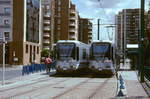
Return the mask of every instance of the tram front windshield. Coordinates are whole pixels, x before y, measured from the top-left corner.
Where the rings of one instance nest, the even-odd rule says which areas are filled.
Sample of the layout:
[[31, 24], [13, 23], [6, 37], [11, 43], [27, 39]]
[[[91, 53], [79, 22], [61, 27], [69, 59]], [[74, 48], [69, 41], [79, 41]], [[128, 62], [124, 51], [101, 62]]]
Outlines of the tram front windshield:
[[75, 48], [75, 44], [65, 44], [61, 43], [63, 44], [58, 44], [58, 59], [63, 60], [67, 60], [75, 58], [74, 57], [74, 54], [75, 50], [74, 52]]
[[93, 58], [98, 59], [102, 59], [110, 57], [108, 56], [109, 52], [109, 44], [93, 44], [93, 50], [92, 48], [93, 52], [92, 50], [93, 54]]

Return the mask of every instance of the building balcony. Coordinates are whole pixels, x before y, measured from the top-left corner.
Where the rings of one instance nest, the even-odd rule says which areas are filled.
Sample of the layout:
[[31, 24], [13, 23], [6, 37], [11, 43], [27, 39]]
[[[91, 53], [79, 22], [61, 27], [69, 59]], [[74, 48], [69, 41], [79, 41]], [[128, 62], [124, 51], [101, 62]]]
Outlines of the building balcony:
[[74, 35], [70, 35], [69, 38], [71, 40], [76, 40], [76, 36]]
[[74, 16], [75, 18], [76, 14], [77, 13], [70, 13], [70, 16]]
[[49, 24], [50, 26], [50, 21], [48, 20], [44, 20], [44, 24]]
[[0, 1], [0, 5], [7, 5], [11, 4], [11, 1], [7, 1], [3, 0], [4, 1]]
[[50, 14], [45, 14], [44, 17], [50, 17]]
[[49, 31], [50, 31], [50, 27], [44, 27], [44, 30]]
[[11, 25], [7, 24], [9, 25], [0, 25], [0, 28], [11, 28]]
[[74, 33], [75, 33], [75, 29], [69, 29], [69, 32]]
[[91, 31], [87, 34], [92, 35], [92, 31]]
[[43, 33], [43, 36], [46, 37], [50, 37], [50, 34], [48, 33]]
[[88, 39], [92, 40], [92, 37], [88, 37]]
[[70, 20], [76, 20], [76, 17], [74, 16], [70, 16]]
[[50, 41], [48, 40], [43, 40], [43, 43], [46, 44], [50, 44]]
[[74, 10], [70, 10], [71, 13], [75, 14], [77, 12]]
[[0, 16], [10, 16], [12, 14], [8, 13], [0, 13]]
[[44, 46], [43, 44], [43, 49], [45, 49], [50, 50], [49, 46]]
[[93, 36], [92, 35], [88, 35], [89, 38]]
[[73, 26], [77, 25], [73, 22], [69, 24], [69, 26]]

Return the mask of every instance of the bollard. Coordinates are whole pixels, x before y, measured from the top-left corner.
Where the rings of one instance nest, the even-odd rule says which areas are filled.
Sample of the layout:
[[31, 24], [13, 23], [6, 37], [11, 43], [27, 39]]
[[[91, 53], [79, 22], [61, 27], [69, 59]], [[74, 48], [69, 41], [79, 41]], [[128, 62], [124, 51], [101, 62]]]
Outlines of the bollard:
[[122, 80], [120, 80], [120, 84], [124, 84], [124, 81]]
[[117, 95], [119, 97], [125, 96], [121, 89], [120, 89]]
[[123, 80], [122, 76], [120, 74], [119, 79], [122, 80]]
[[34, 63], [31, 67], [32, 75], [34, 72]]
[[33, 65], [30, 65], [28, 66], [29, 70], [29, 75], [32, 71], [31, 70], [31, 66]]
[[27, 73], [29, 76], [30, 71], [29, 73], [29, 66], [27, 66]]
[[26, 75], [25, 74], [25, 67], [23, 65], [22, 72], [22, 76]]
[[33, 73], [35, 73], [36, 72], [35, 63], [33, 66]]
[[27, 66], [24, 66], [24, 74], [27, 74]]
[[40, 73], [42, 70], [42, 66], [43, 65], [39, 64], [40, 68]]
[[124, 84], [121, 84], [120, 87], [120, 89], [125, 89], [125, 88]]

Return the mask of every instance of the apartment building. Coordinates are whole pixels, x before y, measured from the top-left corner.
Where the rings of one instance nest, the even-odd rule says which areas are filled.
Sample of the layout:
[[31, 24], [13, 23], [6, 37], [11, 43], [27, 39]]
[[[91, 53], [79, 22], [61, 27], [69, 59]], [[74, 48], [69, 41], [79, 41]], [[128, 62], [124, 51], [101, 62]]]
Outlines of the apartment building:
[[52, 20], [55, 20], [52, 22], [54, 22], [52, 27], [54, 30], [53, 32], [54, 42], [57, 42], [59, 40], [78, 40], [78, 13], [75, 5], [73, 4], [72, 4], [71, 0], [52, 0], [53, 4], [53, 8], [52, 11], [53, 15], [52, 16]]
[[50, 50], [53, 42], [53, 38], [51, 34], [51, 0], [43, 0], [42, 3], [42, 8], [43, 22], [43, 33], [42, 44], [42, 48], [45, 49]]
[[41, 23], [42, 18], [41, 11], [41, 1], [39, 0], [13, 0], [13, 24], [12, 22], [13, 27], [13, 31], [12, 39], [13, 39], [11, 43], [10, 42], [9, 58], [9, 62], [10, 64], [25, 65], [29, 64], [36, 61], [38, 63], [40, 63], [41, 51], [41, 31], [42, 33], [41, 25], [42, 21]]
[[87, 43], [91, 43], [92, 39], [92, 24], [89, 19], [85, 18], [79, 18], [79, 36], [78, 37], [79, 41], [89, 44]]
[[[13, 3], [13, 0], [0, 0], [0, 42], [4, 41], [3, 40], [3, 37], [5, 37], [5, 41], [9, 42], [12, 41], [12, 25], [13, 19], [12, 21], [13, 11], [13, 5], [12, 7]], [[5, 56], [8, 58], [5, 58], [7, 64], [9, 61], [9, 45], [7, 42], [6, 47], [6, 51]], [[0, 47], [0, 63], [2, 63], [3, 56], [1, 55], [3, 55], [2, 44], [1, 42]]]
[[122, 46], [126, 47], [127, 44], [138, 44], [138, 38], [140, 26], [140, 9], [123, 9], [116, 17], [116, 22], [117, 26], [116, 31], [117, 29], [117, 40], [120, 41], [123, 41], [123, 44], [122, 42], [120, 46], [119, 41], [118, 44], [118, 46], [122, 47], [121, 46]]

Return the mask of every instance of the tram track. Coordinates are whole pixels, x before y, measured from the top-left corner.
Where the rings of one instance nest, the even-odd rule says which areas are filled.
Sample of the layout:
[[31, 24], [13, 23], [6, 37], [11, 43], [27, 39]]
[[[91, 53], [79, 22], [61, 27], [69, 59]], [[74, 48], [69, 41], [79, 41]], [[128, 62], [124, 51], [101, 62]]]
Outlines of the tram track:
[[[5, 92], [6, 91], [15, 89], [28, 86], [32, 85], [46, 81], [54, 79], [55, 78], [47, 79], [49, 78], [44, 79], [46, 78], [39, 80], [31, 83], [18, 86], [12, 88], [8, 88], [3, 90], [0, 90], [0, 92]], [[31, 79], [31, 81], [32, 81], [32, 80]]]
[[[53, 86], [53, 85], [56, 85], [71, 79], [70, 78], [69, 79], [64, 79], [57, 82], [57, 83], [54, 83], [54, 84], [49, 84], [45, 86], [38, 87], [24, 92], [21, 92], [14, 95], [13, 96], [10, 96], [2, 99], [11, 99], [12, 98], [18, 97], [35, 91], [38, 90]], [[41, 80], [40, 82], [36, 82], [39, 83], [42, 82]], [[45, 81], [48, 81], [48, 80], [45, 80]], [[29, 85], [32, 85], [33, 83]], [[35, 85], [36, 83], [34, 83]], [[26, 86], [24, 86], [25, 88]], [[28, 85], [27, 87], [29, 87]], [[51, 78], [54, 79], [54, 78]], [[50, 80], [50, 79], [49, 79]]]
[[99, 85], [95, 90], [88, 98], [88, 99], [92, 99], [97, 93], [98, 92], [102, 89], [103, 89], [103, 88], [107, 83], [110, 79], [109, 77], [108, 79], [106, 79], [101, 85], [100, 83], [100, 87]]
[[[65, 95], [74, 91], [77, 89], [80, 89], [80, 85], [81, 87], [82, 85], [88, 83], [92, 83], [88, 81], [93, 80], [93, 78], [90, 78], [80, 83], [75, 86], [60, 94], [52, 98], [53, 99], [59, 99], [63, 96], [65, 96]], [[91, 93], [91, 95], [86, 99], [92, 99], [97, 93], [98, 92], [104, 87], [105, 87], [106, 84], [107, 86], [107, 82], [111, 80], [111, 78], [108, 78], [103, 82], [95, 89], [93, 93]], [[95, 83], [97, 83], [96, 81]], [[65, 99], [65, 98], [64, 97], [64, 99]]]
[[90, 80], [92, 79], [90, 78], [86, 80], [81, 82], [73, 87], [62, 93], [52, 98], [52, 99], [56, 99], [68, 93], [69, 92], [70, 92], [76, 89], [83, 84], [89, 81]]

